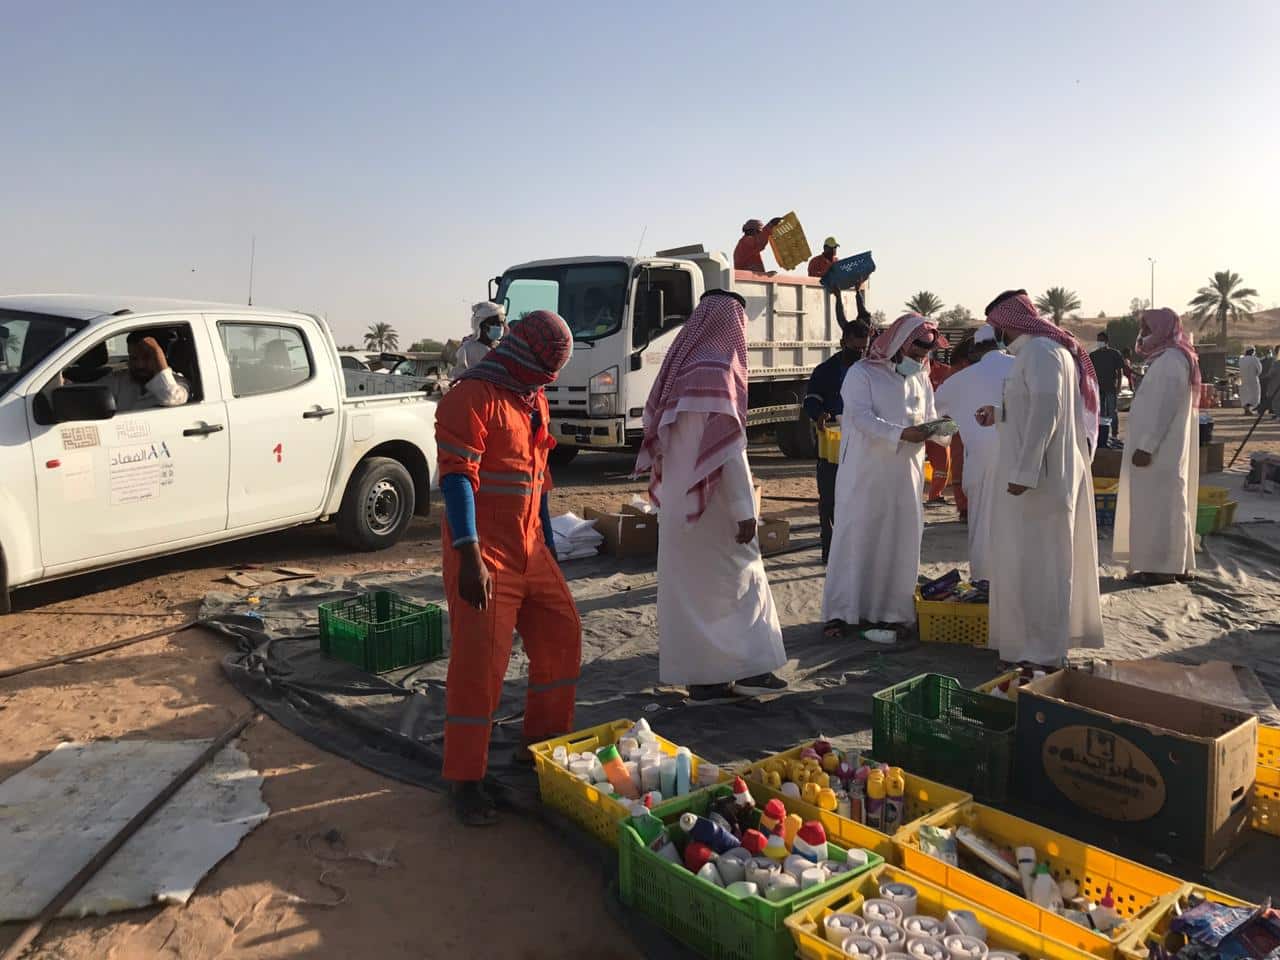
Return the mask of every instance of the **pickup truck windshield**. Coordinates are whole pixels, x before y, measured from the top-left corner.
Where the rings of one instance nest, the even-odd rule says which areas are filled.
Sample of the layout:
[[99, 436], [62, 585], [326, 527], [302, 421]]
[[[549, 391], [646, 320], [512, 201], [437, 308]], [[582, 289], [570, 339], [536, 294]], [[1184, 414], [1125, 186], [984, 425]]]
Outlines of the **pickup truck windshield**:
[[0, 309], [0, 395], [2, 395], [27, 372], [85, 326], [85, 322], [68, 318]]
[[628, 280], [627, 265], [618, 263], [570, 264], [512, 270], [503, 276], [497, 295], [498, 302], [505, 303], [510, 323], [516, 324], [523, 315], [538, 309], [554, 310], [567, 322], [576, 340], [589, 342], [610, 335], [621, 328]]

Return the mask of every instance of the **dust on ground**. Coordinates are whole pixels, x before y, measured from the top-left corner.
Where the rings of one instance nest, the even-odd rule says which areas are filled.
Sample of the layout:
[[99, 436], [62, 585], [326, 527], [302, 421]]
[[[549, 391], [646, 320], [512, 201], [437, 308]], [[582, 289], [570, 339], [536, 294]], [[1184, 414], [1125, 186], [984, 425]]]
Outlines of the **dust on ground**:
[[[466, 831], [454, 825], [444, 795], [391, 781], [322, 751], [264, 718], [247, 731], [240, 744], [266, 779], [262, 792], [273, 814], [204, 879], [186, 907], [163, 907], [51, 925], [36, 955], [77, 960], [92, 958], [343, 957], [376, 953], [385, 957], [638, 957], [621, 927], [606, 914], [600, 874], [542, 827], [510, 818], [492, 831]], [[230, 568], [245, 564], [304, 566], [324, 575], [438, 569], [441, 543], [437, 508], [399, 546], [378, 554], [345, 554], [328, 526], [316, 525], [93, 574], [18, 592], [15, 613], [0, 624], [0, 668], [25, 663], [194, 619], [201, 596], [213, 589], [229, 589], [222, 579]], [[227, 642], [204, 630], [190, 630], [83, 661], [0, 681], [0, 778], [16, 772], [62, 741], [119, 737], [165, 739], [211, 737], [249, 707], [220, 671]], [[634, 459], [622, 454], [587, 454], [557, 471], [551, 512], [611, 507], [643, 491], [645, 485], [627, 478]], [[790, 517], [801, 530], [817, 522], [812, 463], [785, 460], [767, 445], [752, 447], [752, 467], [765, 489], [763, 513]], [[1228, 441], [1227, 460], [1252, 421], [1234, 410], [1215, 410], [1215, 437]], [[1267, 420], [1248, 447], [1280, 453], [1280, 424]], [[332, 859], [340, 848], [352, 853], [392, 850], [396, 865]], [[19, 924], [0, 927], [0, 947], [15, 938]]]

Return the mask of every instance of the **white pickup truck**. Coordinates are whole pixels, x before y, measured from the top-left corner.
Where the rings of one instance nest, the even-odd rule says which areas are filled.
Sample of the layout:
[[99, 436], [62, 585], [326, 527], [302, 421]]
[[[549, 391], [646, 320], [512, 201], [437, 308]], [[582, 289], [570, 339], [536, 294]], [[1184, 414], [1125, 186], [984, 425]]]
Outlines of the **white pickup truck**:
[[[349, 397], [335, 343], [323, 319], [302, 313], [221, 304], [89, 296], [0, 296], [0, 612], [8, 612], [11, 588], [333, 517], [342, 540], [356, 549], [372, 550], [394, 545], [405, 533], [414, 515], [428, 512], [435, 465], [434, 402], [422, 392]], [[184, 404], [162, 407], [129, 378], [127, 337], [138, 332], [154, 338], [189, 395]]]

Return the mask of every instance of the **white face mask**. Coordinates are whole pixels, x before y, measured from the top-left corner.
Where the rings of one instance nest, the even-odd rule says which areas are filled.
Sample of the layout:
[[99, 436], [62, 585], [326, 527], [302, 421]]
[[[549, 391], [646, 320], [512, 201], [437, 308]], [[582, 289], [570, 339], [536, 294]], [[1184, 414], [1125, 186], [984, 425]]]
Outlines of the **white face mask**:
[[896, 371], [904, 377], [909, 377], [919, 373], [923, 370], [923, 363], [909, 357], [905, 356], [896, 364]]

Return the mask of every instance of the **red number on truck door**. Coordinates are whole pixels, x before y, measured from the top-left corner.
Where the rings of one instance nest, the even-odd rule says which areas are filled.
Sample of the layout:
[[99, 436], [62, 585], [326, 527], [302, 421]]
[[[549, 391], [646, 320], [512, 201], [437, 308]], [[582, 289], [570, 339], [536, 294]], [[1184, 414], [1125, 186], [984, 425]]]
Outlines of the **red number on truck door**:
[[278, 443], [273, 449], [277, 464], [282, 462], [283, 447], [282, 443]]

